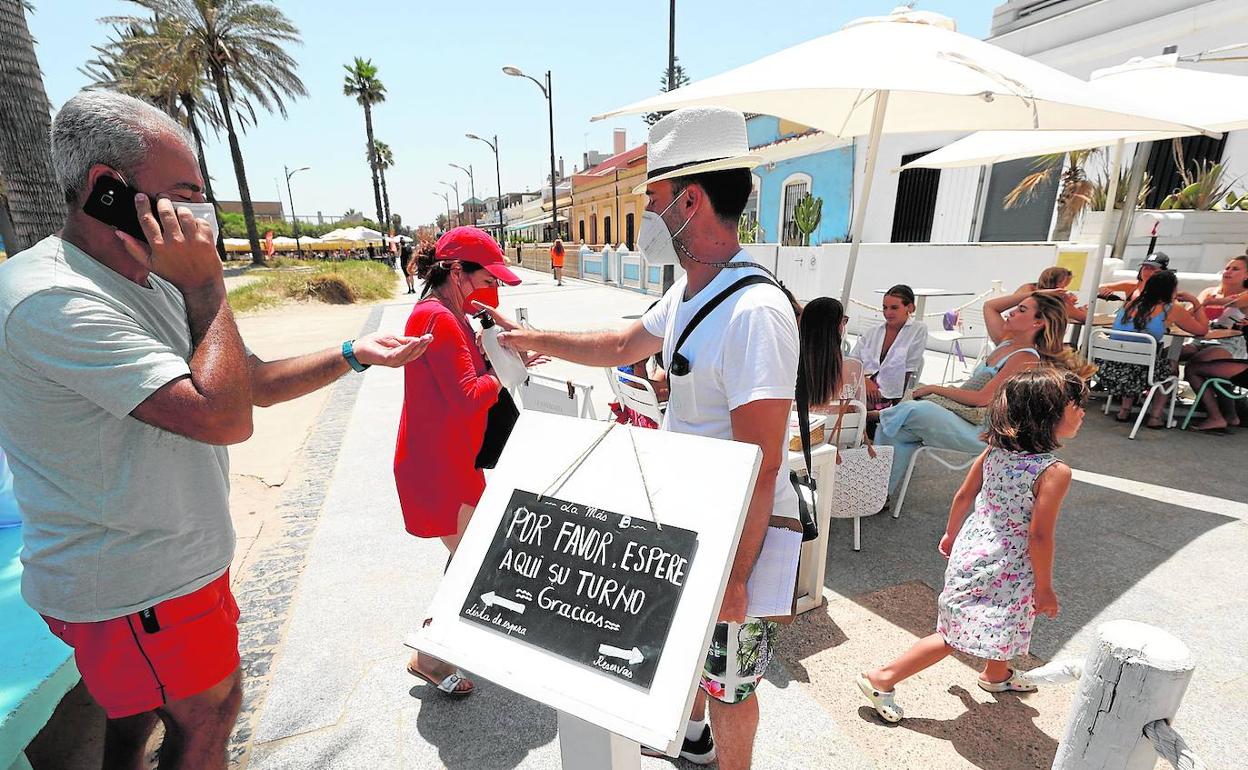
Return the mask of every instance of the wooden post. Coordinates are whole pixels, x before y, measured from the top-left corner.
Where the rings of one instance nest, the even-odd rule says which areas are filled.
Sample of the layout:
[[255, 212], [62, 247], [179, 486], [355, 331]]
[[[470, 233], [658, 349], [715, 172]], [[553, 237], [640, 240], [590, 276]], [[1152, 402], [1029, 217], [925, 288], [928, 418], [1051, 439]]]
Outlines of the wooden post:
[[1163, 630], [1136, 621], [1120, 620], [1107, 623], [1097, 628], [1098, 639], [1088, 654], [1065, 732], [1052, 766], [1054, 770], [1153, 770], [1158, 755], [1152, 744], [1144, 735], [1144, 726], [1158, 719], [1171, 720], [1176, 713], [1194, 670], [1190, 652], [1183, 642]]
[[557, 720], [562, 770], [640, 770], [640, 748], [637, 743], [559, 710]]

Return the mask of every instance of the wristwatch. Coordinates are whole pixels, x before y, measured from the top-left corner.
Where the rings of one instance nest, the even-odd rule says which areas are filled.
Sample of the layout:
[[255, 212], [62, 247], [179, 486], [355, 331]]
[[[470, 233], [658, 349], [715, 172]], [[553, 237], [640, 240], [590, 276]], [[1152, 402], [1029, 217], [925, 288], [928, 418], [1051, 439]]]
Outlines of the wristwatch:
[[348, 340], [343, 342], [342, 347], [342, 356], [354, 371], [358, 372], [362, 372], [369, 368], [370, 365], [361, 363], [356, 357], [354, 353], [353, 346], [354, 340]]

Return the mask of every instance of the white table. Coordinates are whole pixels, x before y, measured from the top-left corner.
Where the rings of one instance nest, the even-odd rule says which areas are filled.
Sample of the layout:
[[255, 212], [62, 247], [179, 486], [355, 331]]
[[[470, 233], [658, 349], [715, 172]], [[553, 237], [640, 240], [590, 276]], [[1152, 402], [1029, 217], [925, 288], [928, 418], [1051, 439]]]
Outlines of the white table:
[[[922, 320], [925, 314], [926, 301], [928, 297], [945, 297], [972, 296], [973, 292], [951, 290], [936, 288], [912, 288], [916, 299], [916, 308], [915, 315], [918, 319]], [[881, 288], [876, 288], [875, 292], [882, 295], [886, 293], [889, 289]]]

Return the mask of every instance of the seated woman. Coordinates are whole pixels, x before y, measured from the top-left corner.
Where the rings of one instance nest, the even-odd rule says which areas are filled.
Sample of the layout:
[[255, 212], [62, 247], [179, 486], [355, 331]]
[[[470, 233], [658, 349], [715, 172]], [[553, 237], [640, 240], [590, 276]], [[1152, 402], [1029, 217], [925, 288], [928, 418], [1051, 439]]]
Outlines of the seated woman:
[[1123, 281], [1101, 284], [1098, 288], [1098, 296], [1102, 299], [1121, 299], [1128, 301], [1136, 298], [1142, 291], [1145, 284], [1150, 277], [1159, 271], [1168, 269], [1169, 256], [1162, 252], [1155, 252], [1148, 255], [1138, 268], [1136, 281]]
[[848, 319], [839, 300], [828, 297], [819, 297], [806, 304], [799, 317], [800, 356], [805, 375], [811, 414], [834, 414], [839, 412], [839, 401], [842, 397], [842, 373], [843, 369], [842, 342]]
[[902, 398], [909, 376], [918, 377], [922, 370], [927, 340], [927, 329], [922, 319], [914, 319], [915, 297], [913, 290], [907, 285], [899, 284], [890, 288], [881, 300], [885, 324], [874, 327], [860, 337], [849, 355], [862, 362], [867, 394], [866, 401], [868, 410], [878, 411], [895, 405]]
[[1025, 284], [1019, 289], [1028, 291], [1063, 290], [1056, 295], [1066, 303], [1068, 320], [1074, 323], [1086, 323], [1086, 307], [1077, 306], [1077, 295], [1067, 289], [1073, 279], [1073, 274], [1069, 269], [1058, 266], [1053, 266], [1045, 269], [1034, 284]]
[[[1234, 385], [1240, 388], [1248, 389], [1248, 359], [1233, 359], [1225, 348], [1217, 348], [1205, 359], [1188, 363], [1184, 376], [1198, 393], [1207, 379], [1216, 378], [1228, 380]], [[1212, 388], [1205, 388], [1201, 401], [1207, 411], [1207, 418], [1191, 428], [1196, 431], [1216, 433], [1225, 433], [1228, 425], [1238, 425], [1238, 419], [1232, 421], [1231, 417], [1234, 413], [1235, 406], [1234, 402], [1229, 403], [1230, 415], [1225, 414]]]
[[[1034, 292], [1028, 295], [1011, 294], [984, 302], [984, 316], [988, 328], [999, 345], [974, 371], [969, 379], [958, 387], [926, 385], [913, 390], [914, 401], [906, 401], [881, 412], [877, 442], [895, 447], [888, 494], [894, 495], [915, 452], [923, 445], [972, 453], [982, 452], [986, 446], [980, 438], [987, 406], [1002, 383], [1015, 373], [1045, 363], [1070, 369], [1086, 379], [1095, 371], [1063, 344], [1067, 323], [1064, 303], [1050, 293]], [[1003, 315], [1008, 308], [1015, 308], [1008, 316]]]
[[[1191, 334], [1199, 336], [1208, 333], [1208, 320], [1195, 297], [1189, 293], [1178, 291], [1177, 275], [1172, 271], [1162, 270], [1152, 275], [1145, 284], [1143, 291], [1134, 299], [1127, 302], [1116, 315], [1112, 327], [1116, 331], [1148, 334], [1155, 340], [1158, 348], [1154, 377], [1160, 379], [1174, 375], [1175, 365], [1167, 356], [1161, 355], [1161, 342], [1171, 325], [1176, 325]], [[1099, 362], [1098, 382], [1113, 396], [1122, 400], [1116, 419], [1124, 422], [1128, 420], [1135, 400], [1150, 387], [1147, 367], [1143, 365], [1112, 361]], [[1154, 429], [1166, 427], [1161, 415], [1166, 399], [1157, 399], [1152, 403], [1147, 426]], [[1111, 331], [1110, 339], [1127, 339]], [[1183, 302], [1191, 303], [1196, 310], [1190, 312]]]
[[[1203, 290], [1197, 297], [1211, 324], [1231, 328], [1244, 328], [1243, 320], [1231, 320], [1243, 316], [1243, 309], [1248, 306], [1248, 256], [1242, 255], [1230, 259], [1222, 271], [1220, 284]], [[1225, 349], [1231, 359], [1248, 359], [1248, 347], [1243, 335], [1225, 339], [1202, 341], [1184, 346], [1180, 360], [1194, 361], [1227, 357], [1215, 353], [1220, 349]], [[1218, 322], [1225, 317], [1224, 322]]]

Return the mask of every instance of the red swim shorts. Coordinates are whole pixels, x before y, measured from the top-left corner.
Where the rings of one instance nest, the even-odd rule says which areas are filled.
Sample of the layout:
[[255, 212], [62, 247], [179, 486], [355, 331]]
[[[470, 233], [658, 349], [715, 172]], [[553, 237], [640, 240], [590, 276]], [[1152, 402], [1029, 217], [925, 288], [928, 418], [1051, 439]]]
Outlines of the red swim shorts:
[[53, 633], [75, 650], [76, 663], [87, 689], [110, 718], [130, 717], [200, 693], [225, 680], [239, 665], [237, 621], [240, 613], [229, 588], [229, 572], [190, 594], [164, 601], [147, 610], [100, 622], [72, 623], [43, 616]]

